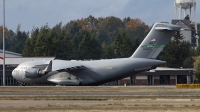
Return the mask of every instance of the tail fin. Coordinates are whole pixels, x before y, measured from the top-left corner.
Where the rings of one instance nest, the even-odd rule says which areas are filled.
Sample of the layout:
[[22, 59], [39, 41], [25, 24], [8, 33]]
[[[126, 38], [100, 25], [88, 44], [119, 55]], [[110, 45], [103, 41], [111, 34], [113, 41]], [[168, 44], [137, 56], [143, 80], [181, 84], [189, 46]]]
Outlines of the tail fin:
[[152, 28], [148, 35], [147, 35], [143, 41], [137, 49], [133, 54], [131, 57], [132, 58], [142, 58], [155, 59], [159, 54], [165, 46], [170, 40], [175, 33], [177, 31], [181, 29], [181, 27], [179, 26], [169, 24], [161, 23], [156, 23]]

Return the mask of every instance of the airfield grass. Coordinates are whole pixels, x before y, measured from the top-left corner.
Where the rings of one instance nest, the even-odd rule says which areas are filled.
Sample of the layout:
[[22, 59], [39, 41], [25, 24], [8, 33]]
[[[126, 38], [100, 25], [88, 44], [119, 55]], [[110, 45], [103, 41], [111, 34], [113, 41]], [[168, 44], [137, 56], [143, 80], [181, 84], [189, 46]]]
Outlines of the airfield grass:
[[[5, 93], [10, 93], [8, 92], [17, 93], [21, 93], [19, 92], [28, 93], [44, 93], [44, 94], [45, 95], [45, 93], [69, 93], [69, 92], [76, 93], [102, 93], [106, 92], [111, 93], [111, 92], [116, 93], [149, 93], [149, 95], [153, 95], [155, 93], [200, 93], [200, 88], [177, 88], [174, 86], [125, 86], [127, 87], [121, 86], [73, 86], [4, 86], [0, 86], [0, 92]], [[167, 97], [149, 96], [143, 97], [145, 96], [0, 96], [0, 100], [100, 100], [98, 101], [105, 100], [121, 100], [140, 99], [154, 99], [161, 98], [172, 99], [176, 98], [181, 99], [200, 99], [200, 97], [196, 97], [194, 96], [192, 97], [188, 96], [180, 97], [182, 96], [175, 97], [165, 96]]]
[[75, 105], [71, 104], [73, 105], [67, 105], [63, 106], [57, 105], [49, 105], [42, 107], [43, 106], [27, 107], [0, 107], [0, 112], [199, 112], [200, 110], [200, 105], [155, 105], [139, 104], [141, 105], [135, 104], [130, 105], [118, 104], [111, 104], [88, 106], [83, 106]]
[[[76, 93], [112, 93], [110, 92], [117, 93], [149, 93], [149, 95], [153, 95], [155, 93], [200, 93], [200, 88], [177, 88], [174, 86], [125, 86], [127, 87], [121, 86], [72, 86], [4, 86], [0, 86], [0, 92], [5, 93], [10, 93], [8, 92], [17, 93], [21, 93], [19, 92], [28, 93], [44, 93], [44, 94], [45, 95], [45, 93], [69, 93], [69, 92]], [[33, 96], [29, 95], [31, 96], [0, 96], [0, 100], [100, 100], [98, 101], [105, 100], [121, 100], [140, 99], [150, 99], [152, 100], [160, 98], [169, 99], [200, 99], [200, 97], [196, 96], [191, 96], [193, 97], [187, 96], [183, 96], [185, 97], [180, 96], [176, 97], [168, 96], [161, 96], [163, 97], [155, 96], [60, 96]]]
[[198, 100], [199, 102], [200, 98], [200, 97], [182, 97], [176, 96], [178, 97], [164, 96], [160, 97], [154, 96], [149, 96], [145, 97], [139, 96], [141, 97], [135, 96], [0, 96], [0, 101], [3, 100], [75, 100], [92, 101], [101, 101], [118, 100], [136, 100], [149, 101], [163, 99], [163, 100], [174, 99], [172, 100], [176, 99], [178, 100], [180, 99], [191, 100], [191, 101]]

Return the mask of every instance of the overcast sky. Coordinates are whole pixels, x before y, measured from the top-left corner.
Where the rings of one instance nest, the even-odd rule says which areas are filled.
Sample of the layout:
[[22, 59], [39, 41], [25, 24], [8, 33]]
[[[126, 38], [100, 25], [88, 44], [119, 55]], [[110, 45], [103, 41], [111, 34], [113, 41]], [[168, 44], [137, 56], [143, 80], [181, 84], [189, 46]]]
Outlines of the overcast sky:
[[[97, 17], [102, 17], [113, 16], [118, 17], [122, 19], [126, 17], [139, 18], [147, 24], [151, 25], [156, 22], [166, 21], [169, 22], [174, 18], [174, 0], [6, 0], [6, 26], [11, 29], [15, 32], [18, 24], [21, 24], [21, 31], [31, 31], [34, 26], [39, 28], [47, 23], [51, 27], [55, 26], [57, 23], [61, 22], [66, 25], [70, 20], [74, 20], [88, 17], [90, 15]], [[0, 0], [0, 25], [4, 24], [3, 23], [3, 0]], [[200, 22], [200, 0], [196, 0], [197, 4], [197, 18], [197, 22]]]

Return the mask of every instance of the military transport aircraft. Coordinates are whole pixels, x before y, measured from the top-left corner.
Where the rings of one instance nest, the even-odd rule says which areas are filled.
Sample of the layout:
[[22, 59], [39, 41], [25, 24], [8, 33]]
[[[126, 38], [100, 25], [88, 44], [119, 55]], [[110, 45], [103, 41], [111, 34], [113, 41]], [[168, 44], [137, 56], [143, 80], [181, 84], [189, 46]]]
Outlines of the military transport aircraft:
[[162, 23], [156, 23], [154, 25], [149, 33], [142, 42], [132, 56], [128, 58], [110, 59], [97, 60], [83, 61], [77, 61], [73, 60], [69, 61], [63, 60], [36, 61], [25, 62], [19, 65], [13, 70], [12, 75], [15, 79], [20, 81], [20, 82], [36, 84], [54, 83], [60, 85], [97, 85], [112, 81], [118, 80], [123, 78], [128, 77], [141, 72], [152, 69], [162, 64], [166, 63], [166, 61], [156, 60], [156, 58], [175, 33], [177, 31], [182, 27], [174, 25]]

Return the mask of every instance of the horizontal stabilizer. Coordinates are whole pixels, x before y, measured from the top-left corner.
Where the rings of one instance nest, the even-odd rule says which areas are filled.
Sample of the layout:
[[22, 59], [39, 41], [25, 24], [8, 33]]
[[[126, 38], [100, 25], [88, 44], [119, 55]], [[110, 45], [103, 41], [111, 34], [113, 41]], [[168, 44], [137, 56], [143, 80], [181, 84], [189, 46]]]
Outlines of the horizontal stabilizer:
[[155, 27], [156, 30], [174, 30], [168, 27]]

